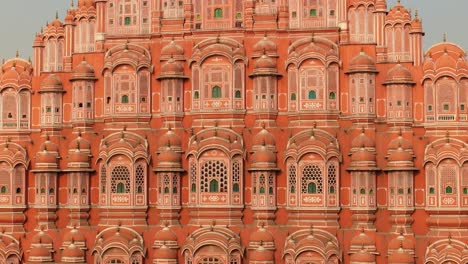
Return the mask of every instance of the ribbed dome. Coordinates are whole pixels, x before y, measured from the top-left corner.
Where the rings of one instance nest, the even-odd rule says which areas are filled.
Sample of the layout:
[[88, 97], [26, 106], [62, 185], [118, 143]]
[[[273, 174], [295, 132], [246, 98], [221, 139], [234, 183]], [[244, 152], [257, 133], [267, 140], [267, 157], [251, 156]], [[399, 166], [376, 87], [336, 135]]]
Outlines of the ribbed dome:
[[411, 72], [403, 65], [401, 64], [397, 64], [388, 71], [387, 76], [386, 83], [388, 84], [395, 83], [412, 84], [414, 83]]
[[359, 235], [353, 237], [351, 241], [351, 245], [354, 246], [373, 246], [375, 245], [375, 241], [363, 231], [359, 233]]
[[68, 161], [70, 163], [85, 163], [89, 162], [89, 154], [83, 151], [77, 149], [69, 152]]
[[31, 244], [52, 244], [53, 242], [52, 238], [46, 233], [45, 232], [41, 230], [35, 235], [34, 236], [31, 240]]
[[376, 67], [374, 59], [363, 51], [360, 52], [360, 53], [351, 60], [348, 73], [359, 72], [376, 72]]
[[63, 91], [63, 89], [62, 82], [58, 76], [54, 74], [52, 74], [48, 76], [42, 81], [40, 90], [43, 91]]
[[456, 69], [457, 65], [457, 63], [455, 59], [450, 56], [446, 51], [436, 62], [436, 68], [438, 69], [445, 68]]
[[367, 162], [372, 162], [376, 161], [376, 155], [368, 150], [364, 148], [359, 148], [356, 152], [352, 153], [351, 157], [351, 161], [354, 162], [360, 162], [358, 161]]
[[56, 19], [54, 20], [48, 24], [48, 27], [54, 27], [56, 28], [63, 27], [63, 23], [58, 19]]
[[36, 163], [37, 167], [42, 167], [53, 168], [57, 166], [58, 158], [59, 158], [58, 151], [58, 146], [54, 143], [50, 141], [47, 139], [40, 147], [40, 152], [39, 150], [36, 154]]

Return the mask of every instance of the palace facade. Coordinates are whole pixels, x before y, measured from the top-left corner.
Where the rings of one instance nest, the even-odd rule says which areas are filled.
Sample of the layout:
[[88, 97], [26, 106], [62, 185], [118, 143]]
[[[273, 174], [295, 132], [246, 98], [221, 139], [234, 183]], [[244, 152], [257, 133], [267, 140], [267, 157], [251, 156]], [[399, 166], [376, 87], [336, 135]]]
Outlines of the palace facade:
[[0, 76], [0, 263], [191, 264], [218, 264], [407, 263], [468, 263], [468, 64], [464, 49], [446, 40], [422, 52], [422, 20], [399, 3], [390, 8], [383, 0], [81, 0], [72, 5], [62, 22], [58, 17], [40, 30], [33, 43], [34, 55], [30, 61], [18, 57], [2, 62]]

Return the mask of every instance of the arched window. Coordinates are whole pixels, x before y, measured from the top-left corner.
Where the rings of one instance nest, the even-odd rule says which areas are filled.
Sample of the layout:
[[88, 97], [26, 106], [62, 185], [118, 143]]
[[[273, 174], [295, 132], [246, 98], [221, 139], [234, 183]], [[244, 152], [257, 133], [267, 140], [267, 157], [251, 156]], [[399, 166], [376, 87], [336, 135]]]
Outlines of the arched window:
[[235, 98], [241, 98], [242, 96], [241, 95], [241, 91], [237, 90], [235, 93]]
[[219, 192], [219, 188], [218, 181], [214, 179], [210, 181], [209, 186], [209, 192]]
[[214, 18], [221, 18], [223, 17], [223, 13], [221, 8], [216, 8], [214, 11]]
[[110, 260], [106, 263], [113, 264], [123, 264], [124, 262], [122, 260], [118, 259], [112, 259]]
[[167, 194], [169, 193], [169, 187], [165, 187], [164, 189], [164, 193]]
[[336, 96], [334, 92], [330, 92], [329, 95], [329, 99], [333, 100], [337, 97]]
[[198, 263], [201, 264], [221, 264], [224, 263], [217, 258], [212, 257], [208, 257], [203, 259]]
[[212, 98], [221, 98], [221, 88], [218, 86], [214, 86], [212, 89]]
[[453, 190], [451, 186], [446, 186], [445, 191], [446, 194], [452, 194], [453, 192]]
[[317, 15], [317, 10], [315, 9], [310, 9], [309, 12], [310, 17], [316, 17]]
[[329, 188], [329, 192], [330, 194], [334, 194], [335, 193], [335, 189], [334, 186], [330, 186]]
[[123, 95], [121, 98], [121, 103], [129, 103], [129, 100], [128, 95]]
[[125, 185], [123, 183], [119, 183], [117, 184], [117, 188], [116, 192], [119, 193], [125, 193]]
[[429, 189], [429, 193], [431, 194], [435, 194], [435, 189], [436, 188], [432, 187], [430, 188]]
[[317, 192], [317, 187], [315, 183], [314, 182], [310, 182], [308, 185], [307, 193], [312, 194], [318, 193]]
[[316, 92], [314, 90], [310, 90], [312, 91], [309, 91], [308, 98], [309, 99], [316, 99]]
[[131, 25], [131, 18], [129, 17], [125, 17], [125, 25]]
[[233, 192], [239, 192], [239, 184], [235, 183], [234, 185], [233, 183]]
[[366, 194], [366, 192], [364, 188], [361, 188], [360, 190], [360, 194]]
[[266, 193], [265, 192], [265, 188], [264, 187], [260, 187], [259, 193], [262, 194]]
[[293, 93], [291, 95], [291, 101], [296, 101], [296, 95], [297, 94]]
[[196, 91], [194, 93], [194, 99], [199, 99], [199, 93], [200, 92]]
[[2, 186], [0, 192], [3, 194], [7, 193], [7, 190], [6, 186]]
[[17, 194], [20, 194], [22, 192], [21, 188], [17, 188], [16, 191]]

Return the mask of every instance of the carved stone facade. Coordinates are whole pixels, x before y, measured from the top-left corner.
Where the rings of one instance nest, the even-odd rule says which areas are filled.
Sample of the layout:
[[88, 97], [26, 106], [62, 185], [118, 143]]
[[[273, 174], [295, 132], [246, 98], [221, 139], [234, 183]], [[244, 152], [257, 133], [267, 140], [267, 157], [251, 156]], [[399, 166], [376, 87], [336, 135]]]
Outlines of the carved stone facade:
[[422, 22], [399, 2], [388, 10], [385, 0], [81, 0], [68, 11], [63, 23], [55, 18], [35, 39], [33, 62], [16, 57], [2, 63], [0, 75], [0, 263], [60, 263], [131, 264], [154, 263], [214, 264], [407, 263], [468, 263], [468, 65], [464, 49], [445, 41], [422, 53]]

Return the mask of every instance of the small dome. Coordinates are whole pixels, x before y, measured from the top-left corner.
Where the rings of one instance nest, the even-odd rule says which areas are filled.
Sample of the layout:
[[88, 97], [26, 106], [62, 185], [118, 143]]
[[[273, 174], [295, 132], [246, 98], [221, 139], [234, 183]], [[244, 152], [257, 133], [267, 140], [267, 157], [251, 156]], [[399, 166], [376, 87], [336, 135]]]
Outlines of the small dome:
[[376, 72], [376, 67], [374, 59], [363, 51], [360, 52], [360, 53], [351, 60], [348, 73], [359, 72]]
[[161, 74], [164, 75], [179, 75], [183, 76], [184, 72], [184, 68], [180, 63], [175, 61], [174, 59], [170, 59], [161, 66]]
[[176, 56], [183, 56], [184, 54], [184, 49], [173, 40], [169, 43], [169, 44], [163, 47], [161, 51], [161, 56], [171, 56], [169, 57]]
[[398, 235], [398, 236], [394, 238], [391, 240], [390, 241], [388, 245], [388, 249], [393, 250], [397, 250], [401, 248], [403, 249], [412, 250], [416, 247], [415, 246], [414, 240], [409, 237], [406, 237], [402, 235]]
[[181, 147], [181, 140], [179, 136], [171, 129], [169, 129], [166, 133], [161, 136], [158, 141], [158, 146], [161, 147]]
[[174, 232], [169, 229], [169, 227], [165, 227], [159, 231], [155, 234], [155, 241], [177, 241], [177, 237]]
[[376, 2], [375, 6], [376, 10], [385, 10], [386, 12], [387, 8], [387, 5], [385, 0], [376, 0]]
[[375, 246], [375, 241], [363, 231], [362, 232], [352, 238], [351, 243], [352, 246]]
[[40, 245], [33, 245], [31, 249], [30, 248], [29, 257], [32, 258], [37, 259], [50, 258], [51, 256], [50, 248], [49, 250], [47, 247]]
[[80, 136], [77, 137], [77, 138], [71, 141], [69, 145], [69, 149], [76, 149], [85, 150], [89, 150], [91, 149], [91, 145], [88, 141], [84, 139]]
[[68, 162], [71, 163], [88, 163], [89, 161], [89, 154], [83, 151], [81, 151], [77, 149], [77, 150], [70, 151], [68, 157]]
[[69, 242], [74, 241], [75, 243], [78, 242], [85, 242], [85, 238], [81, 232], [77, 229], [76, 228], [72, 228], [69, 232], [64, 235], [63, 240], [64, 241]]
[[62, 82], [58, 76], [54, 74], [52, 74], [48, 76], [42, 81], [40, 90], [48, 91], [51, 90], [62, 91], [63, 89]]
[[397, 64], [388, 71], [387, 76], [386, 83], [414, 83], [412, 77], [411, 72], [404, 66], [400, 64]]
[[373, 153], [364, 148], [360, 148], [359, 150], [351, 154], [351, 160], [352, 162], [361, 161], [375, 161], [376, 159], [376, 155]]
[[400, 264], [411, 263], [415, 263], [415, 259], [413, 255], [409, 254], [410, 253], [401, 249], [394, 252], [390, 255], [389, 254], [388, 261], [390, 263], [396, 263]]
[[276, 43], [269, 39], [267, 38], [269, 37], [265, 36], [253, 46], [253, 50], [255, 53], [264, 54], [273, 54], [277, 52], [277, 47]]
[[438, 69], [445, 68], [456, 69], [457, 65], [457, 63], [455, 59], [450, 56], [446, 51], [436, 62], [436, 68]]
[[48, 27], [54, 27], [56, 28], [63, 27], [63, 24], [58, 18], [54, 20], [48, 24]]
[[369, 137], [364, 132], [361, 132], [359, 136], [358, 136], [352, 141], [351, 146], [353, 148], [362, 148], [360, 147], [369, 148], [374, 148], [375, 146], [375, 142]]
[[404, 150], [400, 147], [394, 151], [389, 155], [388, 160], [389, 162], [408, 161], [413, 161], [413, 156], [409, 152]]
[[412, 149], [412, 143], [408, 140], [404, 138], [401, 135], [391, 141], [390, 142], [388, 145], [388, 149], [397, 149], [401, 147], [402, 148], [405, 150]]
[[52, 238], [46, 233], [45, 232], [41, 230], [36, 234], [34, 236], [31, 240], [31, 244], [52, 244], [53, 242]]
[[175, 152], [174, 150], [168, 149], [169, 150], [161, 151], [158, 156], [159, 166], [160, 167], [161, 167], [168, 168], [166, 167], [180, 168], [181, 166], [181, 153]]
[[261, 164], [265, 164], [266, 166], [266, 163], [275, 164], [276, 166], [276, 162], [277, 160], [276, 155], [273, 151], [269, 150], [264, 146], [261, 147], [261, 148], [253, 153], [252, 156], [251, 161], [252, 159], [252, 166], [257, 166]]
[[58, 158], [58, 146], [54, 143], [48, 140], [46, 140], [40, 147], [40, 152], [39, 150], [36, 154], [36, 164], [43, 166], [54, 166], [54, 168], [57, 164]]
[[270, 242], [274, 242], [274, 238], [272, 234], [267, 230], [263, 227], [260, 227], [258, 230], [250, 234], [250, 242], [265, 242], [263, 243]]
[[275, 61], [266, 55], [262, 55], [259, 59], [257, 59], [254, 65], [254, 68], [257, 69], [274, 69], [276, 72], [276, 65]]
[[264, 128], [254, 137], [252, 144], [255, 145], [261, 146], [264, 145], [274, 146], [276, 145], [274, 136]]
[[82, 62], [76, 66], [73, 70], [73, 78], [76, 79], [81, 77], [88, 78], [95, 78], [95, 75], [93, 67], [84, 60], [84, 57], [82, 61]]
[[261, 246], [256, 249], [252, 251], [251, 250], [250, 258], [248, 258], [252, 261], [257, 261], [261, 262], [262, 261], [266, 261], [270, 262], [274, 260], [274, 252], [271, 250], [267, 250]]
[[154, 259], [178, 259], [177, 249], [173, 248], [170, 248], [165, 245], [162, 245], [162, 246], [154, 251]]
[[364, 249], [362, 249], [357, 252], [352, 254], [350, 258], [351, 262], [364, 263], [375, 263], [376, 259], [375, 255], [368, 252]]
[[72, 243], [62, 251], [62, 258], [64, 258], [78, 260], [84, 261], [85, 258], [84, 251], [78, 247], [73, 243]]

